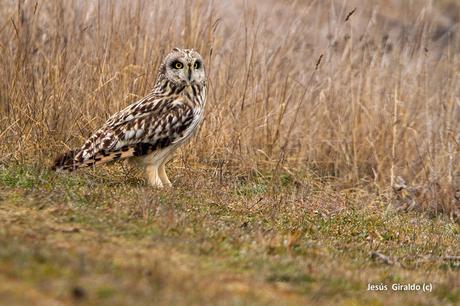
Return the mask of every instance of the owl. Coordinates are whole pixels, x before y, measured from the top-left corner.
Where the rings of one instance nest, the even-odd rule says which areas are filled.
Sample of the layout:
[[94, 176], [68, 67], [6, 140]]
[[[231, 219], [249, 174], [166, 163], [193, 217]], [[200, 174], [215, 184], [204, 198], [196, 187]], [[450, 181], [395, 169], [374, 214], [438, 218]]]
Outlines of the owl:
[[159, 68], [156, 82], [153, 89], [148, 95], [111, 116], [99, 130], [86, 140], [80, 149], [72, 150], [57, 157], [52, 167], [54, 171], [73, 171], [80, 168], [96, 166], [107, 162], [127, 159], [145, 168], [149, 184], [155, 187], [172, 186], [165, 170], [165, 165], [172, 157], [177, 148], [188, 142], [197, 131], [199, 126], [203, 119], [206, 100], [206, 78], [203, 60], [200, 54], [192, 49], [186, 49], [174, 48], [164, 59]]

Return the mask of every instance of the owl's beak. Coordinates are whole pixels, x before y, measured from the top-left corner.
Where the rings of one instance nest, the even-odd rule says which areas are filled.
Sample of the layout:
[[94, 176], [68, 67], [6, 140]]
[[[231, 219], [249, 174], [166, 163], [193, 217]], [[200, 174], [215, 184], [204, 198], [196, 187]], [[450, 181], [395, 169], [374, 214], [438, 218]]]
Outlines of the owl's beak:
[[190, 65], [188, 65], [188, 69], [187, 74], [188, 84], [190, 84], [192, 80], [192, 69]]

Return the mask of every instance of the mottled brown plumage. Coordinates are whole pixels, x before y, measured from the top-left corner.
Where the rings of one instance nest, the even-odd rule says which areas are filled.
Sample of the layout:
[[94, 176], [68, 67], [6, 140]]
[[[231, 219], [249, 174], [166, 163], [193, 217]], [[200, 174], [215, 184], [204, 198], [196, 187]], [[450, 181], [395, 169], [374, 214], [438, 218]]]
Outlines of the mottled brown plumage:
[[92, 135], [83, 145], [80, 149], [67, 152], [56, 159], [52, 169], [58, 171], [72, 171], [82, 167], [94, 166], [103, 163], [127, 158], [134, 159], [146, 168], [150, 184], [156, 186], [171, 185], [166, 175], [164, 166], [178, 147], [188, 141], [196, 131], [202, 120], [206, 98], [206, 81], [202, 57], [195, 50], [174, 48], [165, 58], [159, 69], [157, 80], [153, 90], [145, 97], [110, 117], [103, 126]]

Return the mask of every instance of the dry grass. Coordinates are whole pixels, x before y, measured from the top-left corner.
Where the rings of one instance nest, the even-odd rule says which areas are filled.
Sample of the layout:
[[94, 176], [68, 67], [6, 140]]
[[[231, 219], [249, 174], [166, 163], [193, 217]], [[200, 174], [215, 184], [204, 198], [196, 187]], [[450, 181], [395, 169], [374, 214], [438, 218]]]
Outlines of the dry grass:
[[[35, 172], [28, 167], [11, 168], [0, 172], [0, 299], [0, 305], [97, 305], [335, 305], [457, 305], [460, 301], [459, 253], [458, 237], [460, 230], [457, 225], [441, 218], [425, 218], [415, 213], [383, 215], [365, 192], [348, 191], [340, 193], [305, 176], [298, 182], [286, 180], [281, 186], [278, 181], [262, 177], [245, 181], [227, 175], [222, 183], [217, 180], [214, 171], [191, 169], [185, 176], [182, 170], [172, 174], [178, 187], [174, 191], [153, 189], [140, 183], [138, 178], [116, 171], [109, 177], [103, 173], [80, 172], [70, 177], [58, 176], [45, 171]], [[368, 283], [382, 284], [432, 283], [433, 292], [367, 291]]]
[[[459, 6], [455, 0], [425, 1], [178, 1], [95, 1], [3, 1], [0, 7], [0, 224], [8, 224], [0, 229], [0, 283], [0, 301], [29, 305], [31, 301], [68, 305], [81, 298], [89, 305], [142, 305], [157, 297], [156, 304], [258, 304], [263, 305], [348, 302], [352, 304], [454, 304], [460, 301], [458, 270], [458, 226], [445, 221], [444, 215], [459, 221], [460, 181], [458, 150], [460, 139]], [[171, 168], [175, 192], [146, 188], [138, 175], [121, 166], [107, 167], [61, 176], [45, 170], [56, 153], [78, 146], [113, 113], [146, 94], [153, 85], [159, 60], [174, 46], [196, 48], [205, 58], [210, 87], [206, 117], [198, 137], [179, 153]], [[434, 282], [433, 294], [368, 293], [367, 282]], [[424, 213], [383, 214], [386, 206], [402, 210], [416, 210]], [[368, 255], [382, 252], [389, 260], [375, 263], [381, 257]]]
[[367, 186], [385, 193], [398, 175], [414, 188], [422, 189], [424, 196], [417, 196], [417, 206], [436, 212], [445, 211], [457, 214], [457, 203], [453, 196], [458, 168], [459, 103], [458, 52], [460, 44], [456, 32], [458, 5], [453, 1], [443, 1], [430, 6], [419, 1], [409, 4], [397, 1], [377, 3], [320, 1], [294, 2], [239, 2], [175, 1], [171, 4], [157, 1], [8, 1], [1, 7], [0, 44], [1, 55], [0, 86], [0, 141], [1, 163], [11, 162], [45, 164], [58, 152], [77, 146], [112, 114], [146, 93], [153, 85], [157, 66], [163, 55], [174, 46], [194, 47], [205, 56], [211, 88], [206, 120], [198, 140], [181, 153], [181, 160], [238, 172], [285, 168], [313, 170], [322, 176], [333, 177], [346, 186]]

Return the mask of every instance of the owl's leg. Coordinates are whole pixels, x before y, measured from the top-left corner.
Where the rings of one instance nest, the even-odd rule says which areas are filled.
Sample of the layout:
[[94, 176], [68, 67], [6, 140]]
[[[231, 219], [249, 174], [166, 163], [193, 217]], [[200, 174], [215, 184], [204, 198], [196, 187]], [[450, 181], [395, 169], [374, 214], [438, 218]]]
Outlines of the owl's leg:
[[148, 179], [149, 182], [151, 186], [159, 188], [162, 188], [163, 186], [162, 180], [161, 179], [159, 175], [159, 167], [156, 165], [150, 164], [146, 166], [146, 171]]
[[170, 181], [168, 177], [165, 168], [165, 164], [166, 166], [167, 161], [166, 161], [162, 163], [159, 168], [159, 174], [162, 184], [168, 187], [172, 187], [172, 183]]

